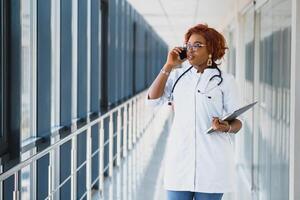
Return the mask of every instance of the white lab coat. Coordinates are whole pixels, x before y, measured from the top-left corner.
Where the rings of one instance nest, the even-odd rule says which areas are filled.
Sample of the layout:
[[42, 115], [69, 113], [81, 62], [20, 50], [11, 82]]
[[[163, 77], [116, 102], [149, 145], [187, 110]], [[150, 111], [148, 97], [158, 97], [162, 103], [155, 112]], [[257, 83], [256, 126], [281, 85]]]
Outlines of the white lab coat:
[[[211, 193], [219, 193], [232, 192], [234, 188], [234, 182], [235, 177], [234, 166], [234, 156], [233, 147], [231, 143], [232, 135], [218, 132], [219, 133], [206, 134], [205, 132], [212, 124], [212, 117], [221, 117], [228, 113], [232, 112], [239, 107], [238, 102], [237, 85], [233, 76], [227, 73], [222, 72], [223, 81], [221, 85], [216, 86], [220, 79], [216, 78], [210, 81], [209, 80], [213, 75], [218, 74], [217, 69], [206, 68], [201, 75], [194, 67], [184, 75], [178, 82], [173, 92], [174, 117], [173, 124], [168, 138], [165, 158], [164, 183], [165, 189], [179, 191], [189, 191]], [[147, 99], [146, 104], [155, 106], [164, 104], [165, 106], [174, 83], [177, 79], [188, 67], [184, 67], [172, 71], [167, 81], [163, 96], [157, 99]], [[212, 97], [209, 100], [208, 96]]]

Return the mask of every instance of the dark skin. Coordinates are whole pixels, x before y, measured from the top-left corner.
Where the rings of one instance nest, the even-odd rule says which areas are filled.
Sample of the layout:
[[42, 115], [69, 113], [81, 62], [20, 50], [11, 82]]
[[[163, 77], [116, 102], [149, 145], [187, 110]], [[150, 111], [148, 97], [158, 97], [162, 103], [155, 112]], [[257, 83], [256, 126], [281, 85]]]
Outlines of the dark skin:
[[[206, 39], [200, 34], [192, 34], [187, 43], [187, 44], [191, 45], [200, 44], [203, 46], [195, 49], [189, 49], [187, 52], [187, 58], [192, 66], [196, 68], [198, 73], [203, 73], [207, 67], [207, 63], [209, 56], [213, 52], [209, 52]], [[215, 116], [212, 120], [212, 126], [215, 131], [225, 132], [236, 133], [241, 129], [242, 125], [240, 120], [236, 119], [230, 122], [224, 121]], [[162, 95], [164, 87], [168, 77], [164, 74], [160, 73], [152, 84], [149, 90], [149, 99], [154, 99], [158, 98]], [[179, 53], [184, 49], [176, 47], [170, 51], [165, 65], [162, 67], [165, 71], [169, 72], [178, 65], [185, 61], [179, 59]]]

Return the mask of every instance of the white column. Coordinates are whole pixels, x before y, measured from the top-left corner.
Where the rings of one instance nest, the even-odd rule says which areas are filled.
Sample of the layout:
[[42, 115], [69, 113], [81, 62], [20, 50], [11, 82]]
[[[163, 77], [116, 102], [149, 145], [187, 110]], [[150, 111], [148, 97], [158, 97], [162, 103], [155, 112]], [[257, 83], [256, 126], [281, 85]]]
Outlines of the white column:
[[124, 106], [123, 117], [123, 156], [126, 157], [127, 155], [127, 130], [128, 124], [127, 109], [128, 106], [126, 105]]
[[109, 177], [112, 177], [113, 173], [113, 155], [114, 157], [113, 152], [113, 138], [114, 140], [113, 135], [114, 135], [113, 130], [114, 132], [113, 127], [113, 114], [110, 114], [109, 123]]
[[50, 200], [54, 199], [52, 193], [54, 189], [54, 185], [53, 166], [54, 155], [53, 155], [54, 153], [52, 149], [49, 153], [49, 157], [48, 174], [48, 198], [46, 199]]
[[133, 123], [132, 136], [133, 144], [137, 143], [136, 142], [136, 134], [137, 130], [136, 128], [137, 122], [136, 124], [137, 120], [137, 117], [136, 112], [137, 102], [135, 97], [133, 100], [133, 104], [131, 105], [133, 105], [132, 109]]
[[72, 3], [72, 119], [76, 121], [77, 115], [77, 81], [78, 67], [77, 69], [78, 62], [77, 58], [78, 52], [78, 44], [77, 40], [78, 34], [78, 0], [73, 0]]
[[86, 169], [86, 186], [87, 196], [87, 200], [91, 200], [92, 198], [92, 193], [91, 189], [92, 185], [92, 152], [92, 143], [91, 128], [88, 128], [87, 131], [87, 143], [86, 156], [87, 160]]
[[[143, 110], [141, 118], [142, 120], [142, 135], [144, 135], [145, 128], [146, 124], [148, 111], [145, 105], [145, 101], [142, 100], [142, 106], [141, 110]], [[141, 98], [144, 99], [146, 98], [145, 95]]]
[[[91, 0], [87, 0], [87, 109], [88, 113], [90, 113], [90, 109], [91, 89]], [[87, 160], [86, 173], [86, 182], [87, 200], [91, 200], [92, 198], [91, 188], [92, 186], [92, 163], [91, 159], [92, 151], [92, 143], [91, 128], [90, 126], [87, 130], [87, 152], [86, 156]]]
[[99, 124], [99, 142], [99, 149], [100, 147], [99, 156], [99, 167], [100, 185], [100, 192], [103, 193], [104, 185], [104, 124], [103, 119], [102, 119]]
[[[77, 46], [78, 24], [77, 26], [78, 18], [78, 2], [77, 0], [73, 0], [72, 3], [72, 56], [72, 107], [72, 122], [75, 122], [77, 117], [77, 56], [78, 52], [77, 50]], [[71, 200], [76, 200], [77, 198], [77, 145], [77, 137], [73, 137], [72, 139], [71, 156]]]
[[290, 120], [291, 118], [290, 124], [291, 128], [290, 135], [290, 163], [289, 174], [290, 172], [289, 181], [289, 200], [295, 200], [300, 199], [300, 170], [299, 172], [300, 166], [300, 154], [299, 150], [300, 140], [300, 125], [299, 121], [300, 117], [300, 86], [299, 82], [300, 80], [300, 70], [299, 66], [300, 60], [300, 15], [300, 2], [297, 0], [292, 0], [292, 25], [291, 58], [291, 99]]
[[51, 125], [52, 127], [57, 126], [59, 125], [60, 113], [60, 59], [60, 1], [51, 1]]
[[[49, 157], [48, 176], [49, 174], [48, 181], [48, 198], [49, 200], [54, 199], [59, 199], [59, 193], [57, 189], [57, 191], [55, 190], [59, 187], [60, 181], [60, 168], [59, 164], [60, 154], [59, 147], [56, 147], [49, 152]], [[59, 139], [59, 136], [57, 136], [51, 138], [51, 144], [52, 144], [56, 143]]]
[[117, 166], [120, 166], [121, 158], [121, 109], [119, 108], [117, 112]]
[[128, 149], [131, 150], [132, 148], [132, 131], [133, 130], [132, 126], [133, 128], [132, 124], [133, 120], [131, 119], [133, 119], [132, 112], [132, 101], [130, 101], [128, 110], [128, 114], [129, 118], [128, 123], [129, 127], [128, 132]]
[[18, 194], [20, 194], [19, 189], [19, 172], [16, 172], [14, 175], [14, 189], [13, 196], [13, 200], [18, 200], [20, 199], [20, 195]]
[[138, 104], [137, 109], [137, 114], [138, 118], [136, 119], [138, 119], [137, 128], [137, 135], [138, 139], [140, 138], [141, 134], [141, 102], [142, 100], [140, 96], [138, 97], [137, 106]]
[[[57, 130], [60, 125], [60, 0], [55, 1], [51, 1], [51, 131]], [[50, 158], [49, 168], [53, 171], [49, 173], [53, 176], [50, 178], [52, 186], [49, 186], [49, 193], [50, 195], [49, 199], [59, 199], [59, 192], [53, 193], [55, 189], [59, 187], [60, 181], [60, 155], [59, 146], [49, 153]], [[51, 144], [55, 143], [60, 139], [58, 135], [54, 138], [51, 138]], [[52, 189], [50, 192], [50, 188]]]
[[71, 157], [71, 200], [76, 200], [77, 198], [77, 165], [77, 138], [76, 136], [72, 138]]
[[[37, 2], [36, 0], [32, 0], [31, 3], [31, 20], [32, 24], [31, 31], [32, 29], [31, 38], [32, 47], [31, 52], [31, 65], [32, 63], [31, 70], [31, 96], [31, 112], [30, 114], [31, 116], [30, 131], [34, 134], [32, 135], [36, 134], [36, 130], [37, 126], [36, 127], [37, 119], [36, 113], [37, 107], [37, 103], [36, 99], [37, 95]], [[30, 172], [30, 177], [31, 175], [30, 182], [31, 186], [30, 187], [30, 193], [31, 191], [30, 197], [32, 200], [36, 200], [37, 198], [36, 199], [37, 180], [35, 176], [37, 173], [37, 167], [36, 162], [31, 163]], [[31, 151], [32, 155], [36, 153], [36, 148], [35, 148]]]

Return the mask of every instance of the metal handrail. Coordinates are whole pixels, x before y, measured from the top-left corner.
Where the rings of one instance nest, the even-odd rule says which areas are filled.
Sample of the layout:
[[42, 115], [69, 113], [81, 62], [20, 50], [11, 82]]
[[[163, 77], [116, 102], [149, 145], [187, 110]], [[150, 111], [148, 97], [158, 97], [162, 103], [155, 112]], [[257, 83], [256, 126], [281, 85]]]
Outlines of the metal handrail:
[[108, 117], [115, 112], [124, 107], [128, 104], [136, 99], [137, 99], [145, 93], [145, 91], [143, 91], [143, 92], [128, 100], [99, 117], [91, 122], [88, 122], [87, 124], [80, 128], [76, 130], [72, 133], [64, 138], [46, 148], [40, 152], [21, 162], [17, 165], [8, 170], [0, 175], [0, 181], [3, 181], [30, 164], [35, 161], [36, 161], [49, 153], [57, 147], [60, 146], [65, 143], [72, 139], [72, 138], [85, 131], [89, 128], [100, 122], [104, 119]]
[[[121, 158], [126, 158], [128, 153], [135, 148], [140, 141], [150, 140], [144, 134], [158, 127], [162, 127], [162, 122], [166, 121], [170, 113], [163, 110], [158, 112], [161, 108], [153, 109], [146, 109], [145, 102], [146, 99], [145, 90], [137, 95], [111, 110], [101, 116], [91, 120], [88, 118], [86, 124], [82, 125], [65, 137], [51, 144], [48, 147], [25, 160], [5, 172], [0, 171], [0, 185], [9, 177], [14, 176], [14, 183], [13, 200], [19, 200], [23, 192], [20, 191], [19, 176], [23, 168], [30, 166], [34, 168], [38, 160], [49, 154], [48, 175], [48, 194], [45, 198], [50, 200], [58, 198], [59, 194], [58, 191], [62, 188], [64, 184], [71, 180], [71, 199], [81, 199], [85, 197], [89, 200], [92, 200], [92, 188], [95, 182], [99, 179], [99, 189], [102, 193], [104, 189], [105, 172], [111, 178], [115, 172], [114, 165], [120, 167], [122, 162]], [[61, 182], [57, 182], [57, 169], [61, 169], [56, 164], [55, 156], [59, 147], [71, 140], [71, 172], [69, 176]], [[86, 159], [77, 166], [77, 136], [86, 132]], [[85, 164], [86, 166], [85, 172], [86, 174], [86, 192], [77, 198], [77, 174]], [[97, 142], [99, 145], [96, 150], [92, 150], [92, 127], [97, 124], [99, 138]], [[92, 168], [93, 170], [92, 160], [96, 155], [99, 156], [98, 161], [99, 167], [96, 179], [92, 178]], [[165, 113], [162, 118], [154, 118], [159, 113]], [[108, 153], [108, 162], [105, 164], [104, 156]], [[108, 129], [104, 129], [107, 122]], [[37, 190], [34, 186], [33, 193]], [[108, 116], [108, 122], [104, 121]], [[105, 141], [105, 135], [109, 136]], [[151, 137], [150, 141], [154, 139], [156, 137]], [[0, 187], [0, 195], [3, 189]], [[106, 145], [109, 145], [105, 151]], [[144, 145], [144, 141], [140, 144]], [[115, 152], [115, 147], [117, 148]]]

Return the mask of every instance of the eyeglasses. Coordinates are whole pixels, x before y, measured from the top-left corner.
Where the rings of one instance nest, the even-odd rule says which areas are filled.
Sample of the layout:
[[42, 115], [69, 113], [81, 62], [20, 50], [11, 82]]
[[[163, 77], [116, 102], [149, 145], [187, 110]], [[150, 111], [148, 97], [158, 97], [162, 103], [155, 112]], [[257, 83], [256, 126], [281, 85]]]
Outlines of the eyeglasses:
[[207, 46], [207, 45], [199, 43], [197, 43], [193, 44], [193, 45], [188, 43], [188, 44], [185, 45], [185, 46], [187, 50], [188, 51], [192, 51], [190, 50], [195, 51], [196, 51], [201, 48]]

